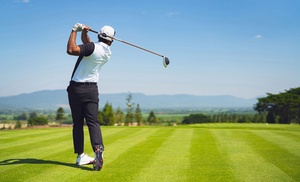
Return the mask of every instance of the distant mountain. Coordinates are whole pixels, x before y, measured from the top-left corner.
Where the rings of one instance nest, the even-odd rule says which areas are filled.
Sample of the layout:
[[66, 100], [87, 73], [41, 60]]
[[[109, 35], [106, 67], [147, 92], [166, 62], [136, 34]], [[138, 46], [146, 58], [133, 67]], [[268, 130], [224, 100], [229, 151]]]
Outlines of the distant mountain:
[[[199, 96], [183, 94], [169, 95], [147, 95], [140, 93], [132, 93], [132, 100], [135, 104], [139, 104], [141, 108], [146, 109], [155, 109], [159, 108], [164, 109], [170, 109], [191, 108], [195, 109], [200, 108], [236, 108], [245, 107], [252, 108], [255, 103], [257, 102], [257, 98], [248, 99], [240, 98], [228, 95], [210, 96]], [[25, 108], [30, 109], [56, 109], [59, 107], [68, 107], [68, 99], [66, 90], [44, 90], [31, 93], [16, 95], [14, 96], [0, 97], [0, 109], [6, 108], [17, 109]], [[126, 108], [126, 98], [128, 95], [128, 93], [119, 93], [117, 94], [100, 94], [100, 107], [103, 107], [106, 102], [109, 102], [114, 107]]]

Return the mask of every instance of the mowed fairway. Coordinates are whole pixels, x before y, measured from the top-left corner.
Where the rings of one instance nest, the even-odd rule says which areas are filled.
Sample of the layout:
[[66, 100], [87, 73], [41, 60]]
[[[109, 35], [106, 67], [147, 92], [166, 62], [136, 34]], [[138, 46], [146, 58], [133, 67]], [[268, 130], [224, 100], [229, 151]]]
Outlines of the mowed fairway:
[[[72, 127], [60, 128], [47, 128], [0, 131], [0, 181], [73, 181], [135, 181], [139, 182], [148, 181], [242, 181], [281, 181], [300, 181], [300, 125], [294, 125], [234, 124], [205, 124], [201, 125], [167, 127], [102, 127], [105, 145], [104, 166], [101, 171], [93, 171], [91, 164], [81, 167], [74, 165], [76, 156], [73, 152], [72, 135]], [[85, 127], [85, 152], [93, 157], [89, 141], [88, 131]]]

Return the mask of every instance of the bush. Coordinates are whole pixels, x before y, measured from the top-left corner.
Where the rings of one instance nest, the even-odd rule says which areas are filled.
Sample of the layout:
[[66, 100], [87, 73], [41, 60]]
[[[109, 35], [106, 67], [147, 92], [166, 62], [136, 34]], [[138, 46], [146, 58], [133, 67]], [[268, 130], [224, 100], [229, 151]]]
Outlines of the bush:
[[22, 125], [20, 121], [18, 120], [15, 125], [14, 127], [15, 129], [19, 129], [22, 128]]
[[190, 114], [190, 115], [183, 118], [185, 119], [181, 122], [184, 124], [188, 124], [203, 123], [208, 123], [212, 122], [210, 117], [203, 114]]
[[30, 118], [28, 121], [28, 126], [32, 126], [43, 125], [47, 125], [48, 123], [48, 119], [46, 117], [42, 116], [36, 116], [38, 117]]

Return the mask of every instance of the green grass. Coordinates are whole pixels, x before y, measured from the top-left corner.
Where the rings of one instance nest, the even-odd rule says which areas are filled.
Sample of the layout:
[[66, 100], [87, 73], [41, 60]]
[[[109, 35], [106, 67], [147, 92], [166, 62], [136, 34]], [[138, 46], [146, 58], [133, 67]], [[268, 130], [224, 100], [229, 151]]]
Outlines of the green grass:
[[[104, 166], [101, 171], [93, 171], [91, 165], [80, 167], [74, 165], [76, 155], [73, 152], [73, 148], [71, 132], [72, 128], [47, 128], [0, 131], [0, 181], [96, 181], [135, 181], [139, 182], [148, 181], [244, 181], [300, 181], [300, 125], [294, 125], [233, 124], [203, 124], [196, 125], [169, 127], [102, 127], [105, 145]], [[85, 127], [85, 152], [93, 156], [89, 140], [88, 132]]]

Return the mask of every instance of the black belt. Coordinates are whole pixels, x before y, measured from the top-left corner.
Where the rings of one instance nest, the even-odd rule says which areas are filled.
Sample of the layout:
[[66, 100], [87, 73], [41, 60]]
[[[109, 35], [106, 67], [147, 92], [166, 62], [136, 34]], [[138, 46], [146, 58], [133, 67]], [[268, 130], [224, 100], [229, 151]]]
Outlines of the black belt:
[[97, 85], [97, 82], [80, 82], [70, 81], [70, 84], [73, 85]]

